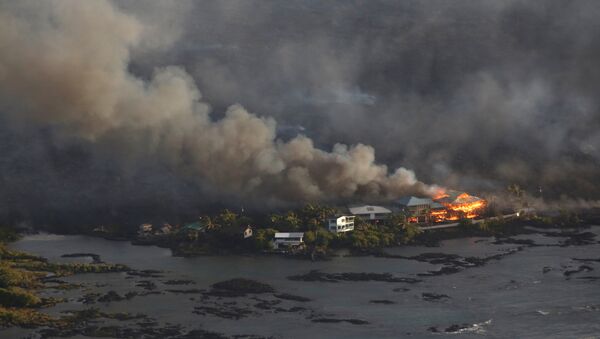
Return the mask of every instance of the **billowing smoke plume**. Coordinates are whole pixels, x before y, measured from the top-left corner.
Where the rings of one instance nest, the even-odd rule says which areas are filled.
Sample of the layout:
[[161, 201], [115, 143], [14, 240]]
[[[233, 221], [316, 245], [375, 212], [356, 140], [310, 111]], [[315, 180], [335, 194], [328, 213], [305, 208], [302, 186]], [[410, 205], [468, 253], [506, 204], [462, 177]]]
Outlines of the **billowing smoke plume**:
[[546, 201], [566, 196], [573, 201], [592, 201], [600, 198], [600, 101], [596, 91], [600, 85], [600, 8], [595, 0], [565, 1], [498, 0], [492, 3], [475, 0], [390, 1], [376, 0], [363, 2], [290, 0], [165, 1], [0, 1], [0, 219], [30, 219], [40, 215], [43, 222], [62, 222], [66, 216], [78, 221], [87, 216], [161, 215], [195, 214], [197, 209], [226, 206], [267, 206], [311, 200], [336, 201], [388, 199], [398, 194], [429, 191], [409, 170], [390, 171], [402, 165], [415, 170], [421, 180], [478, 194], [503, 192], [509, 184], [518, 183], [532, 196]]
[[229, 1], [205, 1], [196, 5], [186, 21], [181, 39], [167, 52], [150, 52], [135, 61], [136, 71], [147, 72], [156, 62], [184, 64], [199, 85], [208, 101], [217, 106], [227, 105], [233, 98], [252, 111], [265, 112], [285, 126], [303, 126], [316, 145], [328, 147], [337, 142], [370, 144], [377, 150], [378, 159], [391, 166], [401, 165], [413, 169], [424, 181], [476, 192], [505, 190], [509, 184], [518, 183], [532, 194], [549, 199], [566, 195], [591, 199], [600, 198], [600, 101], [596, 91], [600, 84], [600, 8], [595, 0], [563, 1], [500, 0], [491, 2], [472, 0], [391, 1], [383, 0], [351, 2], [342, 0], [322, 1], [233, 0]]
[[[73, 199], [69, 194], [84, 197], [92, 205], [102, 198], [123, 202], [121, 195], [144, 189], [139, 181], [125, 192], [117, 192], [130, 184], [121, 181], [141, 180], [158, 190], [173, 190], [172, 196], [177, 196], [177, 184], [187, 183], [197, 188], [196, 200], [227, 199], [236, 197], [236, 201], [257, 205], [287, 202], [320, 201], [338, 201], [365, 198], [371, 200], [389, 199], [405, 193], [424, 193], [430, 188], [418, 181], [413, 172], [401, 167], [390, 174], [387, 167], [376, 163], [374, 148], [359, 143], [354, 146], [335, 144], [331, 153], [318, 149], [309, 138], [299, 135], [286, 141], [278, 140], [275, 120], [252, 114], [238, 104], [229, 107], [222, 118], [212, 119], [210, 106], [203, 102], [193, 79], [182, 68], [170, 66], [156, 68], [147, 79], [135, 76], [129, 70], [131, 50], [143, 42], [145, 24], [105, 1], [54, 0], [43, 2], [31, 1], [3, 3], [0, 12], [0, 109], [8, 140], [15, 144], [23, 142], [20, 156], [7, 146], [3, 151], [10, 157], [18, 157], [17, 163], [5, 162], [2, 171], [5, 183], [4, 197], [10, 207], [19, 189], [41, 191], [50, 201], [42, 204], [69, 204]], [[142, 199], [161, 200], [162, 192], [143, 192], [151, 196]], [[117, 178], [105, 188], [107, 173]], [[25, 165], [27, 173], [18, 173], [16, 167]], [[113, 191], [95, 196], [102, 188]], [[164, 170], [168, 179], [157, 179]], [[130, 199], [141, 198], [138, 191]], [[23, 186], [15, 187], [19, 181]]]

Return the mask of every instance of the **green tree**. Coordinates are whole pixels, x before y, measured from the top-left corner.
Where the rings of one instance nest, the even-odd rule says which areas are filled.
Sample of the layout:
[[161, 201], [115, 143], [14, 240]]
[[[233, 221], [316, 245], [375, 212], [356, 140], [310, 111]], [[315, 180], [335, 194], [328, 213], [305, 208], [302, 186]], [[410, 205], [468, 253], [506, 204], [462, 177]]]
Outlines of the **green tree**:
[[304, 233], [304, 241], [306, 246], [307, 254], [308, 252], [313, 260], [319, 255], [323, 255], [327, 252], [330, 241], [334, 238], [333, 234], [324, 228], [319, 226], [316, 230], [311, 230]]
[[387, 225], [393, 228], [398, 228], [400, 229], [404, 227], [404, 226], [407, 222], [407, 216], [403, 213], [394, 213], [390, 215], [390, 216], [386, 221], [386, 225]]
[[582, 222], [579, 216], [576, 212], [569, 211], [565, 209], [560, 209], [559, 215], [553, 218], [553, 223], [560, 227], [577, 227], [581, 226]]
[[254, 249], [261, 251], [262, 250], [272, 250], [272, 242], [271, 242], [274, 237], [274, 235], [277, 231], [271, 228], [266, 229], [259, 229], [255, 231], [253, 236], [251, 239]]
[[358, 230], [360, 230], [371, 227], [371, 225], [366, 221], [362, 218], [356, 215], [354, 225], [355, 223], [355, 231]]
[[202, 217], [201, 219], [204, 225], [208, 231], [213, 231], [221, 227], [221, 225], [219, 224], [212, 218], [208, 216], [204, 216], [206, 217]]
[[402, 231], [399, 237], [399, 242], [405, 244], [409, 243], [414, 240], [414, 238], [420, 234], [422, 232], [418, 225], [413, 223], [404, 223], [402, 226]]
[[237, 214], [227, 209], [225, 209], [219, 214], [217, 218], [217, 222], [223, 227], [230, 227], [236, 224], [236, 223], [238, 216]]
[[371, 230], [367, 228], [363, 228], [363, 229], [353, 232], [350, 236], [352, 247], [361, 250], [365, 250], [374, 248], [378, 248], [380, 245], [380, 240], [377, 234]]
[[16, 230], [14, 228], [6, 226], [0, 226], [0, 243], [10, 242], [15, 241], [18, 239], [18, 234]]
[[276, 214], [271, 215], [271, 222], [274, 227], [286, 231], [295, 231], [299, 230], [302, 223], [301, 219], [292, 211], [288, 211], [287, 213], [282, 215]]

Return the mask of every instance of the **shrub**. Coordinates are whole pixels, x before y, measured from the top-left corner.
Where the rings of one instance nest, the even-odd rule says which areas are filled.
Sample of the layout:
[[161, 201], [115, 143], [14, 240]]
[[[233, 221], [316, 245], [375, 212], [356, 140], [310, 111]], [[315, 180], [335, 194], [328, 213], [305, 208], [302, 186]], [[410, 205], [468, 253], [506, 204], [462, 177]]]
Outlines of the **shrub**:
[[31, 287], [36, 284], [35, 279], [36, 278], [34, 273], [21, 270], [13, 268], [5, 264], [0, 264], [0, 288], [7, 288], [13, 286], [27, 287]]
[[7, 309], [0, 307], [0, 327], [5, 326], [10, 326], [12, 325], [26, 327], [49, 326], [52, 320], [49, 315], [30, 309]]
[[41, 299], [33, 294], [24, 290], [20, 288], [14, 287], [8, 288], [0, 288], [0, 305], [6, 307], [32, 307], [41, 304]]
[[404, 244], [406, 244], [410, 242], [418, 235], [422, 232], [418, 226], [417, 224], [408, 223], [404, 223], [402, 227], [402, 231], [400, 237], [400, 241]]
[[272, 249], [272, 244], [271, 240], [273, 239], [276, 230], [268, 228], [270, 229], [259, 229], [255, 231], [251, 239], [254, 249], [259, 250], [268, 250]]
[[473, 224], [472, 220], [470, 219], [464, 218], [459, 221], [459, 227], [462, 228], [468, 228], [472, 226]]
[[383, 226], [364, 225], [361, 229], [356, 229], [349, 237], [353, 247], [360, 250], [374, 249], [393, 245], [397, 238], [395, 231]]
[[481, 231], [488, 232], [493, 232], [493, 233], [497, 232], [503, 228], [506, 224], [506, 220], [504, 219], [489, 219], [487, 220], [482, 222], [478, 224], [478, 226]]
[[10, 242], [15, 241], [19, 238], [18, 234], [16, 230], [10, 227], [4, 226], [0, 226], [0, 243], [5, 242]]

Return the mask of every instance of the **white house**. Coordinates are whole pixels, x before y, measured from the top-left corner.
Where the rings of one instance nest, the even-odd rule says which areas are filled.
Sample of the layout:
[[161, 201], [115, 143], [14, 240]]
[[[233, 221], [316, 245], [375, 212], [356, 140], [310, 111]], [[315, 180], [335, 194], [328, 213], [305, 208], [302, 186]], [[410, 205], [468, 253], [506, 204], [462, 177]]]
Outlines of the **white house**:
[[384, 207], [380, 206], [363, 205], [361, 206], [355, 206], [347, 207], [352, 215], [361, 217], [363, 219], [369, 221], [374, 221], [387, 219], [391, 215], [392, 211]]
[[328, 228], [330, 232], [336, 233], [340, 233], [354, 230], [354, 221], [355, 217], [347, 215], [339, 215], [341, 216], [336, 216], [328, 219]]
[[246, 239], [253, 236], [253, 230], [251, 226], [249, 225], [244, 229], [243, 234], [244, 239]]
[[302, 245], [304, 243], [303, 240], [304, 232], [294, 232], [290, 233], [276, 232], [273, 241], [273, 245], [274, 249], [278, 250], [278, 249], [294, 247]]

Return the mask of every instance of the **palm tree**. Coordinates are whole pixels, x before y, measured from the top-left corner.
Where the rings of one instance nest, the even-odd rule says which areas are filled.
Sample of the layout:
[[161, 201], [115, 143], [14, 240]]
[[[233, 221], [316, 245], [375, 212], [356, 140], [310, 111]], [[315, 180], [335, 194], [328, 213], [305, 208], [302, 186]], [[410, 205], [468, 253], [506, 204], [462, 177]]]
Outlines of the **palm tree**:
[[221, 227], [221, 225], [215, 222], [209, 217], [208, 216], [202, 219], [204, 219], [204, 224], [207, 230], [214, 230]]

